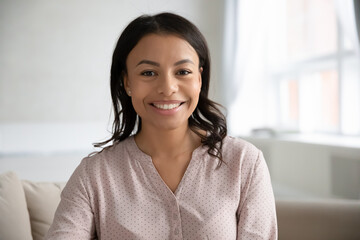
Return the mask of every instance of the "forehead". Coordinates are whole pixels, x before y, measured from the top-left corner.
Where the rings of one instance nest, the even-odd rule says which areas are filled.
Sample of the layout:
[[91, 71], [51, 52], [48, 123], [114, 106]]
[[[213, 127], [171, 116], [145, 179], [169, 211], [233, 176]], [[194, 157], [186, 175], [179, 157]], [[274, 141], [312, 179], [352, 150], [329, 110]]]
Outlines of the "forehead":
[[170, 63], [173, 61], [177, 61], [185, 59], [189, 59], [198, 64], [199, 62], [199, 58], [194, 48], [185, 40], [175, 35], [167, 34], [149, 34], [140, 39], [140, 40], [130, 52], [127, 58], [127, 65], [136, 63], [136, 61], [147, 60], [156, 61], [160, 63]]

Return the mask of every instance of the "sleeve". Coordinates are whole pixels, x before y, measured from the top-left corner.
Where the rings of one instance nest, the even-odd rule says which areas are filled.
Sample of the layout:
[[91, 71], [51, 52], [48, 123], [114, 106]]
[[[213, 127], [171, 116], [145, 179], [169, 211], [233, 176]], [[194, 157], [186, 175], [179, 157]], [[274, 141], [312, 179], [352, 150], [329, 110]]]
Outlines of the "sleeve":
[[87, 239], [96, 239], [94, 221], [94, 215], [91, 206], [88, 187], [89, 183], [87, 172], [86, 157], [74, 172], [61, 193], [61, 200], [55, 214], [53, 222], [44, 240], [58, 240]]
[[241, 187], [241, 198], [238, 210], [237, 211], [238, 220], [237, 231], [237, 240], [273, 240], [277, 239], [277, 223], [275, 202], [270, 177], [268, 169], [264, 158], [262, 152], [258, 150], [259, 152], [258, 157], [254, 165], [244, 176], [244, 182]]

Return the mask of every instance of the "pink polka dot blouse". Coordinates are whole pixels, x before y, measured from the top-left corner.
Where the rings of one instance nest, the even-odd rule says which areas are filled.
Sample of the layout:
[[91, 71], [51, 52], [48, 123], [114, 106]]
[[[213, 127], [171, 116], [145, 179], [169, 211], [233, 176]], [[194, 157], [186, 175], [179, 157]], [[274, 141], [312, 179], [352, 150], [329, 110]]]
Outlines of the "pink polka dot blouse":
[[217, 168], [218, 160], [207, 153], [207, 147], [201, 146], [193, 151], [192, 158], [182, 179], [174, 193], [168, 188], [153, 165], [151, 157], [142, 152], [137, 146], [133, 137], [129, 138], [93, 156], [84, 158], [71, 177], [61, 195], [61, 201], [56, 212], [54, 220], [45, 239], [124, 239], [139, 240], [147, 239], [156, 240], [173, 239], [200, 240], [204, 239], [219, 240], [249, 239], [248, 240], [264, 239], [268, 240], [277, 239], [277, 225], [274, 198], [267, 166], [261, 152], [251, 144], [239, 139], [228, 137], [224, 138], [223, 151], [223, 158], [226, 163]]

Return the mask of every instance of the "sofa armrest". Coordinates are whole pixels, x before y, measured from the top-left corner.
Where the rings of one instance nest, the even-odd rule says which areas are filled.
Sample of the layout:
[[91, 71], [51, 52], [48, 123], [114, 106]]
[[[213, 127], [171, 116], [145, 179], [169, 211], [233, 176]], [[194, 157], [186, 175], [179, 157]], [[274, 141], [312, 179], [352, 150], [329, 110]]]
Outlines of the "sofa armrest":
[[314, 239], [319, 240], [324, 239], [328, 240], [343, 239], [360, 239], [360, 201], [352, 200], [337, 200], [333, 199], [309, 200], [277, 200], [276, 201], [277, 214], [280, 240], [310, 240]]

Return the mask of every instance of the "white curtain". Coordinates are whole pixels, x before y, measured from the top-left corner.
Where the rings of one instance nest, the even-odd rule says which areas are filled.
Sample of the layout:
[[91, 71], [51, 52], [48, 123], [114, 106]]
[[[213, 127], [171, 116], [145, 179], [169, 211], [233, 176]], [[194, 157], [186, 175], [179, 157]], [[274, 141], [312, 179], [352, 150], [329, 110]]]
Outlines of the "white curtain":
[[341, 27], [344, 33], [349, 39], [354, 46], [355, 50], [356, 50], [358, 55], [360, 55], [360, 4], [360, 0], [335, 0], [335, 6]]
[[264, 50], [265, 46], [266, 20], [268, 16], [268, 10], [267, 1], [261, 0], [226, 0], [225, 13], [225, 29], [223, 69], [224, 69], [223, 77], [225, 83], [223, 95], [225, 98], [225, 105], [228, 110], [228, 122], [229, 132], [234, 135], [243, 134], [254, 128], [264, 126], [265, 122], [265, 90], [266, 84], [264, 77], [265, 52]]

